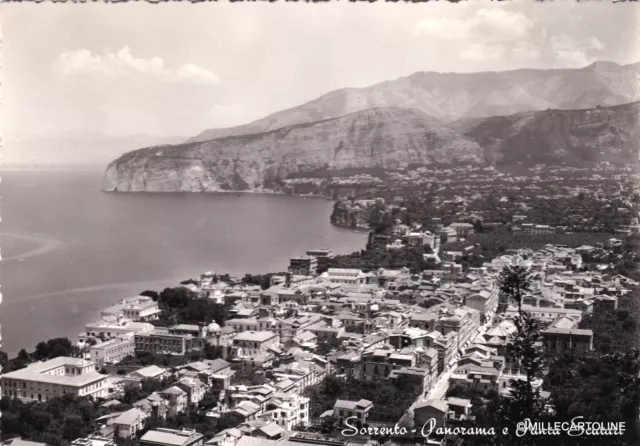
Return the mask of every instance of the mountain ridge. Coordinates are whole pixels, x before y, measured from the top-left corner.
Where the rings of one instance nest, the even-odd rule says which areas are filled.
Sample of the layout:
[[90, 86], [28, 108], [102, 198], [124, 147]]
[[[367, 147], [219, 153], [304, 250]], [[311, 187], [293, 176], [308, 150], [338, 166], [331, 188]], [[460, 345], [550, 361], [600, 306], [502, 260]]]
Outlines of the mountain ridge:
[[128, 152], [109, 164], [104, 176], [103, 191], [222, 191], [227, 190], [282, 191], [285, 179], [313, 177], [319, 172], [336, 172], [347, 169], [367, 169], [400, 170], [413, 165], [453, 165], [461, 163], [503, 165], [569, 164], [580, 165], [607, 161], [622, 163], [637, 160], [640, 149], [640, 101], [621, 105], [573, 110], [550, 110], [524, 112], [510, 115], [462, 120], [447, 125], [419, 110], [395, 107], [374, 108], [312, 123], [300, 124], [256, 134], [235, 135], [202, 142], [193, 142], [172, 146], [157, 146]]
[[277, 112], [252, 122], [238, 126], [219, 129], [207, 129], [186, 142], [204, 141], [232, 135], [259, 133], [296, 124], [333, 118], [376, 107], [395, 106], [405, 108], [415, 108], [443, 121], [448, 122], [467, 117], [485, 117], [552, 108], [576, 109], [620, 104], [640, 99], [640, 87], [637, 80], [640, 75], [640, 63], [621, 65], [614, 62], [600, 61], [582, 68], [552, 69], [522, 69], [507, 71], [490, 71], [474, 73], [440, 73], [432, 71], [421, 71], [392, 80], [383, 81], [363, 88], [344, 88], [333, 90], [300, 105]]

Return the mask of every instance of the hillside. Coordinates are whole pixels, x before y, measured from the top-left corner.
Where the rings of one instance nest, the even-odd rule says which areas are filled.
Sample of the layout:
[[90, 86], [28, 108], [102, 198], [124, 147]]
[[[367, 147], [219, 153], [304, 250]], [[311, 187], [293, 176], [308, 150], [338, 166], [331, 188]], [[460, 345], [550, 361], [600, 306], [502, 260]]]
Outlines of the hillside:
[[371, 109], [336, 118], [286, 127], [278, 130], [248, 135], [226, 137], [214, 140], [142, 149], [125, 154], [110, 164], [105, 172], [103, 189], [107, 191], [201, 191], [278, 189], [282, 179], [292, 175], [353, 168], [370, 168], [399, 169], [415, 164], [467, 162], [478, 163], [484, 159], [479, 144], [468, 140], [446, 127], [442, 123], [418, 110], [393, 107]]
[[611, 62], [597, 62], [582, 69], [540, 70], [526, 69], [503, 72], [459, 73], [418, 72], [409, 76], [363, 88], [347, 88], [332, 91], [316, 99], [296, 107], [278, 112], [248, 124], [226, 129], [208, 129], [188, 141], [202, 141], [231, 136], [260, 133], [299, 124], [333, 118], [372, 108], [383, 107], [414, 108], [446, 123], [464, 118], [508, 115], [532, 110], [561, 109], [580, 109], [623, 104], [640, 99], [638, 80], [640, 73], [640, 64], [621, 66]]
[[477, 143], [483, 148], [487, 161], [499, 165], [509, 165], [559, 164], [564, 163], [575, 166], [590, 165], [604, 161], [621, 164], [637, 160], [640, 152], [640, 101], [617, 106], [577, 110], [549, 110], [523, 113], [507, 116], [498, 116], [485, 119], [473, 119], [454, 123], [450, 126]]

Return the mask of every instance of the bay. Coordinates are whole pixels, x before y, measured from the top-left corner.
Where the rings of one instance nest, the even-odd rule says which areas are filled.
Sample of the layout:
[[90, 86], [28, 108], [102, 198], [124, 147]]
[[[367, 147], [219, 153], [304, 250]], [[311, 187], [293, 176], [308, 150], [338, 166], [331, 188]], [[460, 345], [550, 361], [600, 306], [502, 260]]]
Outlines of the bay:
[[363, 249], [367, 235], [331, 226], [329, 219], [333, 202], [319, 198], [261, 194], [211, 193], [104, 193], [100, 191], [102, 171], [3, 171], [0, 192], [0, 243], [3, 259], [0, 263], [0, 282], [3, 298], [0, 313], [4, 351], [14, 355], [20, 348], [32, 349], [37, 342], [59, 336], [67, 336], [74, 340], [87, 322], [97, 317], [99, 309], [125, 297], [133, 296], [146, 289], [160, 290], [206, 271], [216, 270], [234, 275], [285, 271], [290, 257], [303, 254], [310, 248], [329, 248], [341, 254]]

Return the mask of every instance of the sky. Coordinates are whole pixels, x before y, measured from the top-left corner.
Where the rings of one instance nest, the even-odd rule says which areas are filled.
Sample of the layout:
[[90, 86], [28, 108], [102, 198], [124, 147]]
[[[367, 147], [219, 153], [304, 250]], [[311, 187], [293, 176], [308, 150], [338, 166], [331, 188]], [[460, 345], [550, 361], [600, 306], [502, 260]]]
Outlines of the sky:
[[88, 4], [18, 3], [0, 5], [2, 37], [0, 124], [4, 141], [72, 137], [82, 134], [97, 134], [115, 137], [141, 133], [164, 137], [191, 137], [206, 129], [243, 124], [315, 98], [336, 88], [365, 86], [422, 71], [454, 72], [497, 71], [524, 68], [583, 67], [598, 59], [625, 64], [640, 61], [640, 11], [634, 3], [551, 1], [495, 2], [472, 0], [460, 3], [432, 2], [419, 4], [333, 2], [325, 4], [283, 3], [171, 3], [156, 5], [145, 3]]

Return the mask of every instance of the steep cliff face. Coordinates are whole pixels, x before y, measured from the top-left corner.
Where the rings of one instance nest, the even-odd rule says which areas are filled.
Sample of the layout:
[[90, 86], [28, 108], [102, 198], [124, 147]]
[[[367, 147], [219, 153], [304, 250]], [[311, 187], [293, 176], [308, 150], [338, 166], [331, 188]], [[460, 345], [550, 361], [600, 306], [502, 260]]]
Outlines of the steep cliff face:
[[567, 163], [571, 165], [586, 165], [606, 161], [620, 164], [638, 160], [640, 145], [640, 101], [624, 105], [581, 110], [550, 110], [524, 113], [456, 123], [453, 127], [482, 146], [488, 161], [506, 165], [521, 163], [526, 165]]
[[376, 107], [399, 107], [419, 110], [444, 122], [448, 122], [463, 118], [506, 115], [533, 110], [544, 110], [549, 108], [576, 109], [623, 104], [640, 99], [640, 64], [622, 66], [608, 62], [598, 62], [581, 69], [545, 70], [520, 70], [504, 72], [463, 73], [447, 73], [421, 72], [395, 80], [384, 82], [365, 88], [336, 90], [302, 105], [273, 114], [249, 124], [231, 128], [206, 130], [188, 141], [201, 141], [238, 135], [260, 133], [303, 123], [307, 123], [341, 116]]
[[189, 191], [262, 190], [276, 188], [281, 180], [292, 174], [312, 174], [317, 171], [379, 167], [390, 169], [404, 168], [412, 164], [467, 162], [482, 162], [483, 154], [479, 145], [462, 137], [438, 121], [417, 110], [391, 107], [367, 110], [332, 119], [282, 128], [274, 131], [195, 142], [174, 146], [164, 146], [142, 149], [125, 154], [109, 165], [104, 177], [103, 189], [107, 191]]

